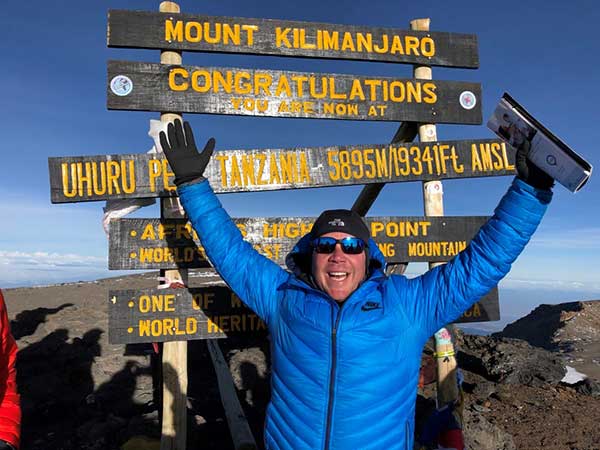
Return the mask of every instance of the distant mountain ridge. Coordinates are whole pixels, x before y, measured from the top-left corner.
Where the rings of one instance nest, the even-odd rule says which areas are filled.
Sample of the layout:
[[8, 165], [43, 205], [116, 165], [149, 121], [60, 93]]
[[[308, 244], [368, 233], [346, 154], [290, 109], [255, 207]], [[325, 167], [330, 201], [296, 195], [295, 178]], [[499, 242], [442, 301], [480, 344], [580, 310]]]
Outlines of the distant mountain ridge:
[[590, 377], [600, 380], [600, 300], [590, 300], [550, 305], [544, 304], [539, 306], [526, 316], [506, 326], [501, 332], [493, 333], [491, 336], [523, 339], [533, 346], [564, 354], [568, 364]]

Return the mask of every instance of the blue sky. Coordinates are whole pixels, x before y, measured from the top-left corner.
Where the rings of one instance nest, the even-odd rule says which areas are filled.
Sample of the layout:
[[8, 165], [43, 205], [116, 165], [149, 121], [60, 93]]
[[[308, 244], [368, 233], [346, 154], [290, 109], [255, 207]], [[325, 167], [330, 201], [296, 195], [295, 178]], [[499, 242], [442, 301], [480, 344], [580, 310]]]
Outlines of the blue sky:
[[[117, 274], [107, 270], [107, 242], [101, 224], [103, 202], [54, 205], [50, 203], [47, 160], [48, 156], [87, 155], [146, 152], [153, 144], [147, 133], [150, 119], [159, 117], [157, 113], [110, 111], [106, 109], [106, 62], [110, 59], [159, 62], [159, 51], [106, 48], [106, 17], [108, 9], [158, 10], [159, 1], [121, 1], [85, 2], [70, 0], [47, 2], [36, 0], [18, 3], [0, 16], [0, 38], [3, 60], [0, 82], [3, 88], [0, 112], [3, 160], [0, 187], [2, 220], [0, 238], [0, 286], [9, 287], [89, 279]], [[438, 126], [439, 140], [486, 138], [493, 136], [484, 125], [504, 90], [510, 92], [540, 120], [596, 167], [600, 165], [599, 95], [596, 86], [600, 73], [597, 57], [600, 47], [596, 29], [600, 14], [600, 4], [595, 1], [543, 1], [465, 2], [429, 1], [425, 2], [308, 0], [302, 2], [180, 1], [182, 12], [214, 15], [286, 19], [407, 29], [411, 18], [431, 17], [431, 30], [477, 34], [479, 42], [480, 68], [476, 70], [433, 68], [433, 77], [439, 79], [482, 82], [484, 124], [477, 126], [457, 125]], [[597, 175], [576, 195], [558, 185], [553, 203], [537, 234], [500, 288], [522, 293], [519, 305], [600, 297], [600, 216], [598, 206], [600, 183]], [[389, 142], [397, 127], [396, 123], [187, 115], [199, 140], [214, 135], [218, 149], [311, 146]], [[351, 206], [362, 187], [347, 187], [220, 196], [232, 216], [317, 215], [322, 209]], [[408, 77], [413, 73], [410, 65], [308, 59], [184, 53], [183, 64], [265, 68], [289, 70]], [[490, 215], [511, 180], [507, 177], [444, 181], [446, 215]], [[386, 186], [368, 215], [422, 215], [421, 183], [400, 183]], [[135, 217], [158, 217], [156, 206], [136, 212]], [[409, 268], [413, 274], [423, 270], [423, 265]]]

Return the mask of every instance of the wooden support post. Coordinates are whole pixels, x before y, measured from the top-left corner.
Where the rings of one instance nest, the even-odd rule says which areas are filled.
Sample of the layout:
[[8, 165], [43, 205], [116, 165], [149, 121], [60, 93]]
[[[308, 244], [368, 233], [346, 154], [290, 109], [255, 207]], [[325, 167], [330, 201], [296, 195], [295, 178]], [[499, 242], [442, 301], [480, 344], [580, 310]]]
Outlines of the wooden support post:
[[[455, 401], [459, 395], [456, 378], [456, 362], [450, 331], [446, 329], [441, 329], [435, 334], [437, 361], [437, 401], [439, 406]], [[423, 183], [424, 212], [426, 216], [444, 216], [443, 201], [443, 190], [441, 181], [435, 180]], [[437, 132], [435, 124], [420, 124], [419, 129], [419, 138], [421, 142], [428, 142], [437, 141]], [[432, 71], [430, 66], [414, 65], [414, 78], [432, 80]], [[430, 31], [430, 18], [411, 20], [410, 25], [411, 30], [418, 31]], [[429, 269], [444, 263], [429, 263]]]
[[[188, 385], [187, 362], [187, 341], [164, 342], [162, 355], [163, 375], [163, 399], [162, 428], [160, 450], [185, 450], [187, 434], [187, 391]], [[161, 199], [161, 218], [177, 218], [185, 215], [178, 198]], [[173, 281], [179, 280], [182, 284], [187, 285], [187, 270], [165, 270], [160, 273], [167, 279]], [[182, 58], [180, 52], [166, 51], [161, 51], [160, 62], [164, 64], [182, 64]], [[159, 12], [179, 13], [180, 9], [178, 4], [168, 1], [160, 2]], [[171, 122], [176, 119], [182, 119], [180, 114], [161, 114], [161, 122]]]
[[256, 450], [257, 446], [241, 406], [238, 399], [236, 389], [228, 366], [223, 356], [217, 340], [208, 339], [207, 346], [211, 356], [217, 377], [221, 400], [225, 411], [235, 450]]
[[[385, 185], [385, 183], [375, 183], [364, 186], [361, 192], [355, 201], [351, 209], [363, 217], [365, 216], [370, 208]], [[407, 142], [412, 142], [416, 136], [418, 131], [416, 122], [403, 122], [399, 127], [390, 143]], [[401, 263], [387, 264], [387, 274], [403, 274], [408, 264], [406, 261]]]

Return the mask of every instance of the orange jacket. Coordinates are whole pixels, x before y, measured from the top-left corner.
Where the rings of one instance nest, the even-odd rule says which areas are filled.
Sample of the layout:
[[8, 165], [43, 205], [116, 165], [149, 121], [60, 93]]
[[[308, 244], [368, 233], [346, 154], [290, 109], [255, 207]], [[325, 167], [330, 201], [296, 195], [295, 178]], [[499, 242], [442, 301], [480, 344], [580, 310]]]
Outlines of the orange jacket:
[[16, 343], [10, 331], [10, 326], [2, 293], [0, 290], [0, 439], [6, 441], [18, 449], [20, 438], [20, 433], [21, 411], [19, 401], [19, 396], [17, 390], [15, 365], [17, 353], [17, 348]]

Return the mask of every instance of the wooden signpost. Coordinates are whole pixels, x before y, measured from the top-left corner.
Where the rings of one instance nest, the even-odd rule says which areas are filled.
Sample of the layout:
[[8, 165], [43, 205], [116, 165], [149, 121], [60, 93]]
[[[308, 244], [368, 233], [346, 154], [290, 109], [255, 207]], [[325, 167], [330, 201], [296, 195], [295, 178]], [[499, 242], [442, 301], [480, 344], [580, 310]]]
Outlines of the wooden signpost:
[[[247, 192], [379, 183], [515, 175], [514, 149], [501, 141], [494, 140], [473, 140], [340, 146], [308, 148], [245, 150], [223, 150], [215, 152], [204, 174], [216, 193]], [[53, 203], [92, 201], [111, 199], [165, 197], [176, 196], [174, 176], [163, 154], [131, 154], [49, 158], [51, 197]]]
[[[115, 219], [110, 223], [109, 256], [109, 269], [119, 270], [134, 269], [200, 268], [209, 266], [197, 235], [187, 220], [133, 219]], [[405, 262], [448, 261], [466, 247], [468, 243], [488, 218], [481, 216], [409, 217], [367, 217], [366, 221], [371, 230], [371, 234], [388, 262]], [[239, 218], [233, 219], [246, 240], [252, 244], [257, 251], [281, 265], [300, 237], [309, 232], [315, 218], [299, 218]]]
[[[205, 173], [216, 193], [243, 192], [364, 184], [368, 186], [353, 207], [364, 215], [385, 182], [424, 181], [426, 217], [372, 217], [367, 220], [373, 238], [389, 262], [427, 261], [444, 262], [463, 250], [487, 217], [433, 217], [442, 215], [440, 179], [514, 175], [514, 151], [497, 140], [473, 140], [438, 142], [434, 123], [481, 124], [481, 86], [477, 83], [432, 80], [430, 66], [478, 68], [477, 37], [465, 34], [430, 32], [428, 22], [414, 21], [410, 30], [278, 20], [181, 14], [177, 3], [162, 1], [159, 12], [110, 10], [108, 17], [108, 47], [161, 49], [161, 64], [120, 61], [108, 62], [107, 109], [162, 112], [161, 119], [169, 122], [183, 113], [201, 113], [277, 117], [404, 122], [391, 144], [286, 149], [232, 150], [216, 152]], [[52, 202], [59, 203], [134, 198], [162, 197], [161, 219], [122, 219], [111, 222], [109, 269], [161, 269], [168, 278], [187, 284], [187, 269], [208, 266], [198, 239], [186, 220], [167, 215], [166, 203], [177, 200], [171, 170], [162, 155], [123, 155], [49, 158]], [[228, 288], [213, 286], [197, 289], [171, 289], [109, 292], [109, 336], [111, 343], [164, 342], [163, 360], [170, 371], [165, 380], [162, 450], [185, 449], [186, 419], [185, 398], [187, 387], [185, 344], [189, 339], [221, 338], [231, 333], [265, 332], [264, 326]], [[233, 53], [374, 61], [417, 65], [414, 78], [402, 78], [225, 67], [182, 66], [181, 51]], [[298, 239], [310, 229], [314, 218], [254, 218], [235, 220], [245, 239], [263, 254], [279, 264]], [[458, 322], [499, 320], [498, 293], [496, 288], [461, 317]], [[236, 448], [254, 446], [247, 426], [232, 432]], [[209, 348], [219, 374], [225, 366], [214, 344]], [[238, 406], [227, 415], [231, 427], [243, 415]], [[412, 143], [419, 122], [420, 143]], [[231, 388], [226, 397], [238, 401]]]
[[298, 21], [209, 16], [203, 15], [161, 13], [140, 11], [110, 10], [108, 14], [108, 25], [107, 42], [109, 47], [181, 50], [199, 52], [213, 52], [358, 60], [413, 64], [417, 63], [448, 67], [477, 68], [479, 64], [476, 35], [466, 34], [404, 30], [388, 28], [330, 24]]
[[111, 344], [124, 343], [161, 342], [186, 340], [224, 338], [233, 334], [267, 334], [266, 325], [226, 286], [213, 286], [209, 287], [181, 289], [156, 289], [109, 291], [109, 340]]
[[[201, 288], [175, 289], [154, 289], [110, 291], [108, 307], [109, 313], [109, 343], [114, 344], [164, 342], [188, 340], [225, 338], [232, 335], [249, 334], [267, 334], [267, 326], [226, 286], [206, 286]], [[465, 312], [456, 323], [481, 322], [499, 319], [497, 288]]]
[[411, 121], [441, 123], [478, 124], [482, 123], [480, 83], [428, 80], [269, 70], [246, 68], [184, 66], [121, 61], [108, 61], [107, 109], [261, 116], [384, 121]]

